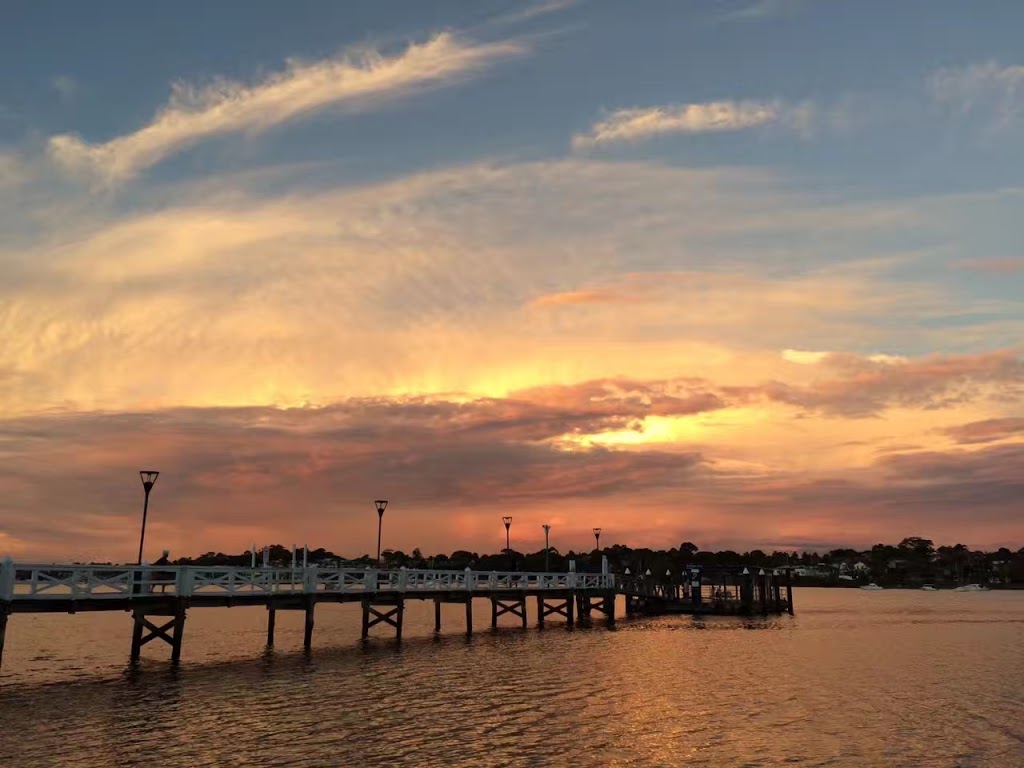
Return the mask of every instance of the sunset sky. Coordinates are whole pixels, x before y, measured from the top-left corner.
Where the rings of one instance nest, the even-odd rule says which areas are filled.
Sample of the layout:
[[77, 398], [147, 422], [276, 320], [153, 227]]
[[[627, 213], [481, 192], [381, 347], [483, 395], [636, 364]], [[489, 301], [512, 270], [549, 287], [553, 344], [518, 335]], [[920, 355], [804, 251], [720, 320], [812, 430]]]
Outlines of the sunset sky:
[[809, 549], [866, 545], [913, 535], [989, 548], [1024, 544], [1024, 2], [916, 0], [463, 1], [75, 3], [9, 0], [0, 30], [0, 552], [19, 559], [134, 559], [143, 497], [138, 469], [159, 469], [147, 532], [147, 557], [307, 542], [353, 557], [376, 548], [375, 498], [386, 497], [385, 548], [497, 551], [505, 545], [501, 515], [511, 515], [514, 548], [540, 549], [545, 522], [558, 549], [590, 547], [594, 525], [607, 545]]

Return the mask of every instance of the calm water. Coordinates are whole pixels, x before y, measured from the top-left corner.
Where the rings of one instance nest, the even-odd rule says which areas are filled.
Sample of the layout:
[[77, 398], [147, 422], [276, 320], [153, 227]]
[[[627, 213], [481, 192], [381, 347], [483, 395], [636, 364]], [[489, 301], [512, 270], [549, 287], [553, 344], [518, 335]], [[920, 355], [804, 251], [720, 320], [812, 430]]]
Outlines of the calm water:
[[131, 619], [125, 613], [12, 617], [0, 685], [0, 766], [37, 766], [607, 766], [1024, 766], [1024, 593], [878, 592], [803, 589], [796, 592], [797, 616], [751, 621], [674, 617], [622, 622], [613, 633], [596, 621], [593, 628], [502, 629], [491, 635], [486, 602], [476, 601], [479, 634], [468, 640], [460, 634], [461, 606], [445, 607], [446, 636], [432, 639], [432, 605], [409, 602], [405, 640], [399, 648], [384, 632], [364, 648], [358, 644], [358, 606], [319, 606], [313, 653], [301, 653], [301, 612], [278, 612], [277, 649], [264, 653], [265, 611], [253, 608], [191, 610], [180, 669], [167, 664], [167, 647], [150, 644], [139, 670], [127, 669]]

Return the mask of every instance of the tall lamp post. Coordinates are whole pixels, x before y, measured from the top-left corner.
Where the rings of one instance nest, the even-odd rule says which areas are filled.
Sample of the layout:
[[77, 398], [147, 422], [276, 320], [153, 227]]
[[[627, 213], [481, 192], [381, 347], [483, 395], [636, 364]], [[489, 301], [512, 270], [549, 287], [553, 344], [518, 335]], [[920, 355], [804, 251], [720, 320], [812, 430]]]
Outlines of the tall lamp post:
[[599, 552], [600, 548], [600, 544], [599, 544], [601, 532], [602, 532], [602, 528], [598, 527], [593, 528], [593, 532], [595, 536], [596, 548]]
[[508, 562], [508, 566], [510, 571], [512, 570], [512, 561], [510, 547], [510, 533], [509, 531], [512, 518], [513, 517], [507, 516], [502, 517], [506, 532], [506, 554]]
[[143, 551], [145, 535], [145, 531], [148, 512], [148, 504], [150, 493], [159, 475], [159, 471], [140, 471], [140, 475], [145, 493], [141, 532], [137, 563], [138, 565], [142, 564]]
[[374, 501], [375, 506], [378, 514], [378, 534], [377, 551], [376, 564], [379, 569], [380, 566], [381, 535], [382, 529], [382, 518], [385, 510], [388, 504], [388, 500], [384, 499], [379, 499]]
[[549, 532], [551, 527], [550, 524], [542, 524], [545, 534], [545, 573], [549, 572], [549, 553], [550, 549], [549, 544]]

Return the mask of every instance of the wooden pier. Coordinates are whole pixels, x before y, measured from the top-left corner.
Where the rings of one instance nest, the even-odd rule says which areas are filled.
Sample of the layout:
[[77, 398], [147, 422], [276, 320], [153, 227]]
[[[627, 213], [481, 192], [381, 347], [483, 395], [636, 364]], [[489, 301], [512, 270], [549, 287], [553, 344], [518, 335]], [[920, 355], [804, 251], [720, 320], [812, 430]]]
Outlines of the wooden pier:
[[0, 564], [0, 665], [10, 616], [19, 613], [74, 613], [94, 611], [125, 611], [132, 615], [130, 658], [137, 661], [143, 646], [158, 639], [169, 646], [172, 661], [180, 660], [188, 610], [201, 607], [264, 606], [267, 611], [267, 645], [273, 647], [277, 610], [304, 611], [304, 648], [312, 648], [316, 606], [325, 603], [360, 603], [362, 615], [362, 638], [367, 638], [371, 629], [382, 625], [392, 628], [398, 641], [402, 636], [406, 600], [433, 600], [436, 632], [441, 632], [441, 605], [448, 602], [465, 605], [465, 634], [473, 633], [473, 602], [480, 598], [491, 602], [491, 627], [497, 629], [500, 616], [509, 616], [526, 628], [528, 598], [536, 598], [538, 627], [558, 618], [570, 627], [579, 620], [589, 621], [596, 612], [614, 627], [617, 596], [625, 596], [627, 614], [644, 613], [742, 614], [793, 611], [792, 591], [774, 572], [715, 573], [712, 579], [696, 570], [688, 571], [679, 579], [610, 574], [606, 559], [600, 573], [539, 573], [462, 571], [249, 567], [22, 564], [7, 559]]
[[696, 615], [744, 615], [793, 613], [792, 581], [789, 574], [771, 569], [731, 568], [693, 568], [685, 571], [674, 579], [671, 573], [657, 580], [650, 572], [640, 576], [626, 575], [617, 578], [617, 591], [625, 596], [626, 615], [680, 613]]

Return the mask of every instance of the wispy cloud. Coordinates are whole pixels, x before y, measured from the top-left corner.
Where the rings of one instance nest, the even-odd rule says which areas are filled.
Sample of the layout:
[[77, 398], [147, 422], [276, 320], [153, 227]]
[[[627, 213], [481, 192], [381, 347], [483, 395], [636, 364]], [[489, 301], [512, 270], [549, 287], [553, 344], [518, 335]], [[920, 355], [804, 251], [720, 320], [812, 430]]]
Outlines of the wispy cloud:
[[77, 90], [77, 83], [75, 79], [66, 75], [58, 75], [51, 79], [51, 85], [60, 98], [61, 102], [67, 104], [74, 100]]
[[985, 443], [1014, 438], [1024, 438], [1024, 417], [1011, 417], [1007, 418], [988, 419], [947, 428], [943, 432], [959, 443], [966, 444]]
[[936, 101], [964, 115], [987, 116], [992, 120], [991, 128], [1002, 129], [1018, 122], [1024, 115], [1024, 65], [1004, 65], [991, 60], [959, 68], [944, 68], [935, 73], [928, 81], [929, 92]]
[[514, 42], [473, 43], [444, 32], [423, 43], [412, 44], [399, 54], [389, 57], [369, 48], [350, 50], [337, 57], [308, 63], [290, 59], [285, 69], [251, 85], [223, 79], [204, 86], [173, 83], [171, 99], [144, 128], [96, 145], [68, 133], [51, 137], [48, 149], [57, 162], [71, 170], [82, 171], [110, 182], [123, 180], [181, 150], [211, 137], [243, 131], [261, 131], [331, 107], [358, 110], [417, 90], [446, 84], [475, 72], [497, 60], [523, 53], [524, 45]]
[[607, 144], [639, 141], [666, 134], [689, 134], [734, 132], [774, 124], [782, 124], [800, 131], [808, 130], [813, 119], [813, 109], [809, 104], [789, 105], [776, 101], [736, 100], [723, 100], [711, 102], [623, 109], [614, 111], [605, 119], [595, 123], [588, 132], [575, 135], [572, 140], [572, 147], [578, 150]]
[[754, 0], [738, 8], [728, 11], [720, 17], [722, 21], [751, 21], [774, 17], [791, 13], [803, 4], [803, 0]]
[[522, 23], [551, 14], [563, 12], [579, 4], [579, 0], [541, 0], [541, 1], [496, 18], [491, 22], [491, 26]]
[[992, 258], [964, 260], [956, 263], [957, 267], [965, 270], [1000, 275], [1010, 275], [1024, 272], [1024, 257], [1005, 257], [1001, 258]]

